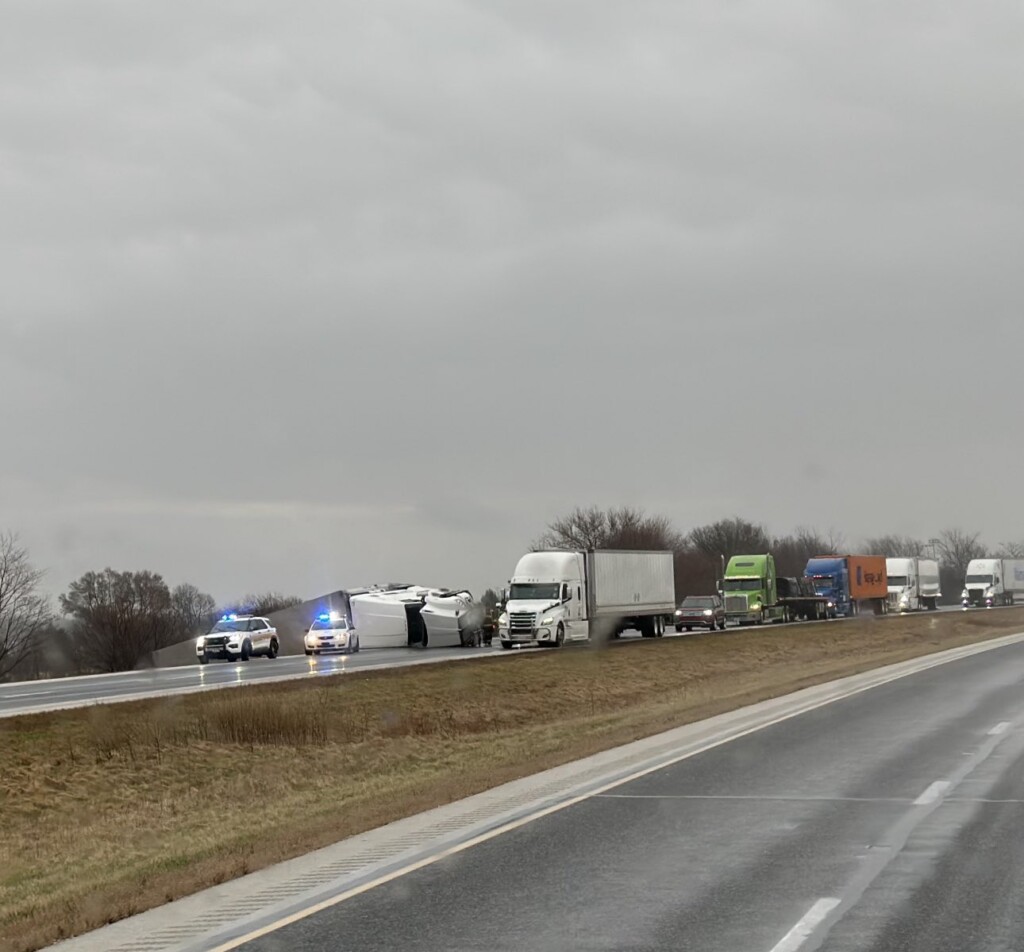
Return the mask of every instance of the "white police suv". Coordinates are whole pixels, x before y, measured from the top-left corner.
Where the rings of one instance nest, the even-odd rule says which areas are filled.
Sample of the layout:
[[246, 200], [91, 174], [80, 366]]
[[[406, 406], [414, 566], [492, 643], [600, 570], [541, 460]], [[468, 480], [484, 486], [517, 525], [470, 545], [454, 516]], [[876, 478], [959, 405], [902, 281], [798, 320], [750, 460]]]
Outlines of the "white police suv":
[[279, 642], [277, 632], [266, 617], [226, 614], [214, 625], [210, 632], [198, 638], [196, 642], [196, 653], [200, 664], [205, 664], [212, 658], [246, 661], [254, 655], [262, 655], [271, 659], [276, 658], [279, 650]]

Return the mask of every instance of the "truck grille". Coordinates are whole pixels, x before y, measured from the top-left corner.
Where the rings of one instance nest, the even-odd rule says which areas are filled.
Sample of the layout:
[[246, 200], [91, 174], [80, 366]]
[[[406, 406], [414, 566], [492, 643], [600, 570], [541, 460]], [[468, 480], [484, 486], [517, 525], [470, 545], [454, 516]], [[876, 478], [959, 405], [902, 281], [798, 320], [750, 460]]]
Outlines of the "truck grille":
[[515, 633], [523, 633], [532, 634], [535, 626], [536, 618], [535, 614], [530, 612], [512, 612], [509, 617], [509, 622], [510, 632]]
[[891, 608], [898, 608], [900, 600], [900, 594], [897, 592], [889, 592], [887, 598], [888, 602]]
[[748, 610], [747, 599], [745, 596], [727, 596], [725, 600], [725, 607], [727, 612], [745, 612]]

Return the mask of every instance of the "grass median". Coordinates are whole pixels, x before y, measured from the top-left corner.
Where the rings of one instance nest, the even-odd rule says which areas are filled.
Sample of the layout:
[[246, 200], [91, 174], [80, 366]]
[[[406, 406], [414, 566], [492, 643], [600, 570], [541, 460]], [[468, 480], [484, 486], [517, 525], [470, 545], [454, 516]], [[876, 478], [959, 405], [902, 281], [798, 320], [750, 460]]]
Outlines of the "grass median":
[[579, 648], [342, 676], [313, 683], [282, 683], [0, 720], [0, 951], [26, 952], [399, 818], [621, 743], [809, 685], [908, 658], [1024, 629], [1024, 609], [993, 612], [944, 613], [730, 632], [626, 644], [603, 650]]

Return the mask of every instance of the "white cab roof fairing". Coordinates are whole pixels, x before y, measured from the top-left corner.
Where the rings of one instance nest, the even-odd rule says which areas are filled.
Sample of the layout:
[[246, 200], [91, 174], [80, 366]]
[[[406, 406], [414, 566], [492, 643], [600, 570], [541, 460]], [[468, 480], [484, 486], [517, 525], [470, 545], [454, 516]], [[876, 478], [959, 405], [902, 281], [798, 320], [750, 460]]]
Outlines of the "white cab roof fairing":
[[1001, 570], [1001, 560], [988, 558], [984, 559], [974, 559], [969, 562], [966, 571], [965, 575], [992, 575]]
[[583, 575], [583, 553], [573, 551], [549, 550], [529, 553], [521, 557], [516, 567], [512, 580], [514, 582], [535, 582], [573, 580], [581, 579]]
[[911, 558], [886, 558], [886, 567], [887, 575], [906, 576], [910, 574], [915, 565], [915, 559]]

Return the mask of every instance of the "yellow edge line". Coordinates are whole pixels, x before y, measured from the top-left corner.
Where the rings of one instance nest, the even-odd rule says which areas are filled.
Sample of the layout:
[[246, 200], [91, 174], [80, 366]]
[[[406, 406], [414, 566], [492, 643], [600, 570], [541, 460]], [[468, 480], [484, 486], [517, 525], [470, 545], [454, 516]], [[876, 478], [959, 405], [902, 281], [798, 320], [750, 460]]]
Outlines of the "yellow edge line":
[[[984, 643], [962, 647], [974, 649], [949, 658], [935, 659], [919, 668], [896, 674], [811, 704], [789, 713], [711, 742], [689, 752], [640, 770], [595, 789], [542, 809], [415, 862], [272, 922], [247, 934], [214, 947], [210, 952], [228, 952], [378, 887], [542, 818], [563, 810], [654, 772], [676, 764], [703, 753], [806, 713], [886, 684], [965, 657], [1014, 643], [1008, 640], [1005, 644]], [[1003, 637], [1020, 639], [1024, 636], [1018, 634]]]

